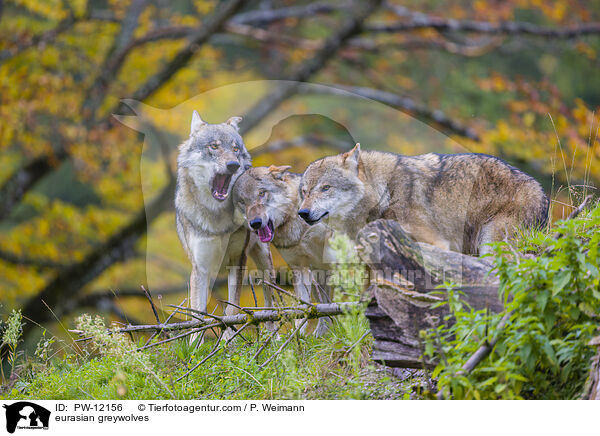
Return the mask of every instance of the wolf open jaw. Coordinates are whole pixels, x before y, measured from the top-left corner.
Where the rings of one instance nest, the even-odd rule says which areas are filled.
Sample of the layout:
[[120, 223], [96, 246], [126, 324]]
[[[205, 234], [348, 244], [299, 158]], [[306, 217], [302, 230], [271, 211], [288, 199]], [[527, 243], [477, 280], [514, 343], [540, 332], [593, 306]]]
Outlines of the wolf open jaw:
[[[260, 270], [273, 271], [269, 247], [258, 240], [253, 233], [246, 239], [247, 230], [242, 227], [243, 218], [234, 216], [235, 211], [230, 195], [232, 186], [240, 175], [251, 166], [251, 158], [238, 131], [239, 117], [233, 117], [221, 124], [207, 124], [194, 110], [192, 118], [190, 136], [179, 148], [175, 202], [177, 231], [183, 246], [192, 264], [192, 271], [190, 279], [191, 308], [206, 312], [209, 292], [219, 271], [228, 266], [238, 266], [244, 252], [251, 256]], [[230, 268], [228, 280], [228, 301], [239, 306], [239, 268]], [[271, 305], [271, 291], [264, 287], [266, 305]], [[235, 306], [228, 305], [225, 312], [230, 315], [235, 312]]]
[[[311, 273], [318, 271], [324, 273], [332, 266], [324, 262], [323, 253], [330, 233], [324, 224], [309, 226], [298, 215], [300, 175], [289, 172], [289, 166], [271, 166], [267, 167], [253, 167], [240, 176], [233, 189], [232, 196], [235, 207], [246, 217], [247, 226], [255, 232], [262, 242], [271, 242], [278, 250], [286, 262], [293, 271], [296, 278], [294, 284], [296, 295], [307, 302], [311, 299], [311, 288], [317, 302], [330, 301], [331, 291], [325, 280], [325, 274], [316, 275]], [[325, 334], [329, 324], [326, 318], [320, 318], [315, 331], [315, 335]], [[318, 286], [313, 287], [313, 278]]]
[[351, 151], [317, 160], [309, 165], [303, 175], [300, 190], [302, 198], [298, 213], [308, 224], [314, 224], [326, 219], [331, 227], [353, 238], [366, 223], [381, 218], [399, 221], [406, 232], [419, 242], [425, 242], [442, 248], [469, 254], [484, 254], [490, 251], [489, 243], [510, 237], [518, 227], [542, 226], [546, 221], [549, 201], [540, 184], [531, 177], [496, 157], [476, 153], [454, 154], [441, 154], [433, 153], [417, 156], [406, 156], [390, 153], [371, 151], [362, 152], [358, 143]]

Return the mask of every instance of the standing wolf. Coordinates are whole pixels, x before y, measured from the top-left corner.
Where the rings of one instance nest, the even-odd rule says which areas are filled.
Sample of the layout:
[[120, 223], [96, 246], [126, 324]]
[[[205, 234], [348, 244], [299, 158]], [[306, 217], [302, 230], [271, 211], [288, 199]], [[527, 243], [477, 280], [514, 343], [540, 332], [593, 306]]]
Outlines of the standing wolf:
[[[239, 177], [233, 189], [232, 195], [234, 204], [246, 218], [248, 227], [255, 231], [262, 242], [268, 243], [272, 242], [294, 273], [294, 286], [297, 296], [306, 301], [311, 300], [312, 277], [318, 286], [314, 291], [317, 302], [325, 302], [331, 299], [331, 292], [324, 273], [331, 267], [325, 263], [323, 257], [324, 247], [330, 235], [324, 223], [310, 226], [298, 216], [300, 175], [289, 172], [289, 166], [273, 166], [267, 167], [257, 167], [251, 168]], [[328, 330], [327, 318], [320, 318], [314, 333], [318, 337]], [[305, 323], [302, 332], [307, 327]], [[313, 275], [311, 270], [318, 273]]]
[[298, 213], [308, 224], [313, 224], [328, 216], [330, 227], [344, 232], [353, 238], [366, 223], [381, 218], [399, 221], [406, 232], [419, 242], [425, 242], [445, 249], [471, 254], [485, 254], [491, 250], [485, 244], [511, 236], [518, 227], [542, 226], [546, 223], [549, 201], [539, 183], [526, 174], [495, 157], [481, 154], [439, 154], [433, 153], [417, 156], [408, 156], [372, 151], [362, 152], [358, 143], [352, 151], [318, 160], [309, 165], [302, 178], [301, 191], [302, 201]]
[[[182, 244], [192, 264], [192, 271], [190, 279], [191, 308], [206, 312], [209, 292], [219, 271], [224, 267], [231, 266], [228, 279], [228, 301], [239, 305], [240, 263], [243, 254], [248, 253], [253, 259], [260, 270], [269, 271], [273, 270], [269, 247], [259, 242], [253, 233], [247, 241], [247, 230], [241, 227], [244, 218], [235, 219], [233, 204], [230, 197], [231, 187], [241, 173], [251, 166], [251, 158], [237, 130], [241, 117], [233, 117], [221, 124], [207, 124], [193, 111], [190, 136], [179, 148], [175, 202], [177, 231]], [[271, 294], [269, 288], [263, 287], [265, 294], [265, 304], [271, 306]], [[229, 315], [235, 312], [235, 306], [228, 305], [225, 311]]]

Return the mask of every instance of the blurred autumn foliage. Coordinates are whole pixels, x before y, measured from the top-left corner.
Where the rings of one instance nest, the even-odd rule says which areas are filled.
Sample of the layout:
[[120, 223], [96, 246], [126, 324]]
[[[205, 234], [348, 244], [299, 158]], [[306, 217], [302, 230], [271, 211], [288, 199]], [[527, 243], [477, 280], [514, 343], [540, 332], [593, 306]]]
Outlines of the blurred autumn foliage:
[[[598, 140], [600, 85], [597, 72], [600, 65], [600, 0], [367, 1], [322, 1], [101, 0], [0, 0], [0, 319], [13, 308], [22, 306], [30, 330], [38, 323], [50, 327], [55, 320], [92, 308], [122, 321], [147, 317], [139, 286], [147, 283], [165, 310], [167, 302], [179, 303], [186, 293], [189, 267], [175, 234], [172, 201], [174, 158], [177, 144], [187, 135], [192, 108], [214, 123], [235, 115], [244, 116], [243, 133], [256, 164], [291, 164], [298, 173], [313, 159], [336, 153], [360, 139], [364, 147], [414, 154], [432, 151], [479, 152], [497, 155], [537, 177], [555, 198], [553, 217], [565, 215], [586, 190], [594, 192], [600, 178], [600, 147]], [[297, 81], [329, 85], [327, 89], [299, 86]]]

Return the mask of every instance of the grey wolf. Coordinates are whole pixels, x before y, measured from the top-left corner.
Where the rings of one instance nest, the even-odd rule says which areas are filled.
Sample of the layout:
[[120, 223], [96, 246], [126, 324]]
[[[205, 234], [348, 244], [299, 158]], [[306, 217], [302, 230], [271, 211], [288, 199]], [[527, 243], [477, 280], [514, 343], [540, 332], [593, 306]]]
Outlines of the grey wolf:
[[298, 213], [308, 224], [315, 224], [326, 218], [332, 228], [347, 233], [352, 239], [366, 223], [381, 218], [399, 221], [406, 232], [419, 242], [425, 242], [448, 250], [481, 255], [491, 252], [488, 243], [511, 237], [518, 227], [542, 226], [546, 223], [549, 201], [540, 184], [528, 175], [496, 157], [480, 154], [443, 154], [431, 153], [414, 157], [375, 151], [361, 151], [358, 143], [351, 151], [317, 160], [308, 166], [302, 177], [300, 192], [302, 199]]
[[[243, 219], [235, 216], [230, 194], [233, 184], [242, 173], [251, 166], [251, 158], [238, 131], [239, 117], [233, 117], [220, 124], [207, 124], [194, 110], [189, 138], [179, 146], [175, 204], [177, 233], [192, 264], [190, 283], [190, 304], [193, 309], [206, 312], [209, 293], [219, 272], [229, 266], [238, 266], [243, 254], [250, 254], [259, 269], [270, 272], [273, 268], [269, 247], [258, 240], [254, 234], [250, 234], [247, 241], [247, 230], [242, 227]], [[228, 301], [238, 306], [242, 269], [230, 268], [228, 278]], [[264, 287], [266, 305], [271, 305], [271, 291]], [[225, 314], [232, 314], [236, 312], [235, 306], [227, 305]]]
[[[331, 266], [324, 262], [323, 251], [329, 237], [329, 232], [323, 223], [310, 226], [298, 216], [300, 175], [289, 172], [289, 166], [273, 166], [267, 167], [252, 167], [242, 174], [235, 183], [232, 194], [234, 204], [245, 217], [248, 228], [255, 232], [261, 242], [270, 243], [276, 247], [286, 262], [295, 274], [294, 286], [296, 295], [305, 301], [311, 301], [311, 288], [317, 302], [325, 302], [330, 299], [330, 289], [322, 276], [314, 275], [318, 286], [313, 287], [311, 270], [325, 271]], [[324, 318], [320, 318], [314, 333], [319, 336], [328, 330], [328, 321]]]

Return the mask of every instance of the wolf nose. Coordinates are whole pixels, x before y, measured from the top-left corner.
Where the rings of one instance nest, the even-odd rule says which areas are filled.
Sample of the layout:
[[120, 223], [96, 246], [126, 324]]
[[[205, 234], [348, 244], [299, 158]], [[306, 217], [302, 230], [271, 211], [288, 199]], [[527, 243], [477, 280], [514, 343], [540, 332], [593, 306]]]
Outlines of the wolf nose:
[[260, 229], [262, 225], [262, 219], [260, 218], [254, 218], [256, 219], [252, 219], [249, 223], [252, 228], [256, 230]]
[[305, 208], [306, 209], [300, 209], [298, 212], [299, 216], [303, 219], [308, 222], [310, 218], [310, 210]]
[[227, 170], [231, 173], [235, 173], [240, 167], [240, 163], [236, 161], [228, 161], [226, 165]]

